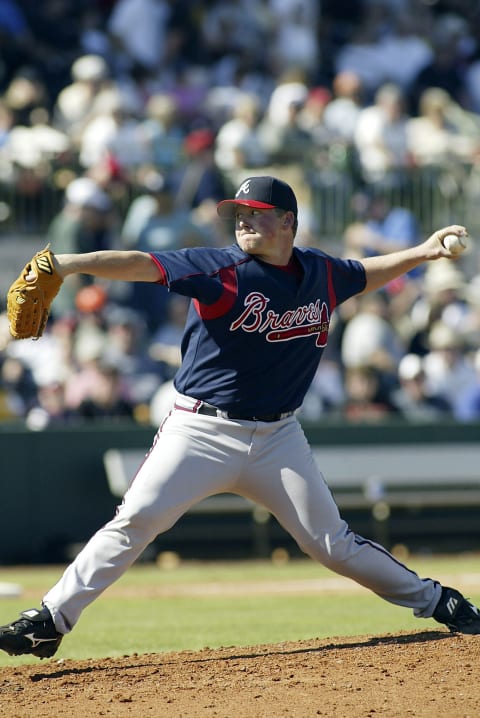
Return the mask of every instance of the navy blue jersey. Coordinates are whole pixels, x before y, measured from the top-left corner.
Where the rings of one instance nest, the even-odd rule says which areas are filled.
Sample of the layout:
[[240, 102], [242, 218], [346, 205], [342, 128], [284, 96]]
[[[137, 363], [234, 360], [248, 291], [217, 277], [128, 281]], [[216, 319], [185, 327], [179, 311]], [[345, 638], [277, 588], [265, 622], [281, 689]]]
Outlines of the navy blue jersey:
[[243, 252], [238, 245], [220, 249], [201, 247], [164, 252], [154, 252], [151, 256], [162, 270], [168, 289], [192, 298], [182, 343], [182, 364], [174, 380], [177, 391], [212, 404], [222, 409], [250, 415], [293, 411], [299, 407], [312, 381], [327, 340], [331, 314], [337, 305], [365, 288], [366, 280], [363, 266], [358, 261], [334, 258], [316, 249], [294, 247], [294, 256], [302, 271], [300, 282], [295, 275]]

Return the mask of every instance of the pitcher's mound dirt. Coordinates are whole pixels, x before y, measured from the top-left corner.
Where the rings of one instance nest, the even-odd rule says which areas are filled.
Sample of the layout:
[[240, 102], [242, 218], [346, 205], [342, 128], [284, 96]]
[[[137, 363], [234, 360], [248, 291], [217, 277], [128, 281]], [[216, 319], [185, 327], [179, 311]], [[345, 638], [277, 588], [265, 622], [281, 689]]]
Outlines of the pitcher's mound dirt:
[[480, 661], [480, 637], [459, 635], [433, 630], [378, 636], [367, 636], [283, 643], [279, 644], [129, 656], [85, 661], [51, 660], [3, 669], [0, 674], [0, 716], [7, 718], [86, 718], [92, 716], [140, 718], [158, 717], [173, 718], [307, 718], [318, 716], [337, 718], [478, 718], [480, 714], [480, 687], [478, 676]]

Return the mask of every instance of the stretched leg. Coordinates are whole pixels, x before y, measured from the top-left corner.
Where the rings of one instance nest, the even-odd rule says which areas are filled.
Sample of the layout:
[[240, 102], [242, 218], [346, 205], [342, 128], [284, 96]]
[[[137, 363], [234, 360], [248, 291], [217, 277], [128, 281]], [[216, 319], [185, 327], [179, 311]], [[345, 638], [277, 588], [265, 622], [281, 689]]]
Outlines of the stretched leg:
[[413, 571], [397, 560], [383, 547], [352, 532], [340, 515], [336, 504], [313, 457], [311, 450], [300, 426], [295, 420], [290, 420], [273, 432], [266, 432], [251, 463], [245, 489], [250, 497], [266, 506], [293, 537], [305, 553], [337, 573], [350, 578], [371, 590], [391, 603], [412, 608], [416, 616], [427, 617], [432, 616], [441, 594], [441, 587], [439, 583], [430, 579], [422, 579]]
[[220, 491], [228, 491], [230, 483], [240, 469], [243, 444], [208, 437], [200, 417], [185, 417], [175, 412], [164, 424], [151, 450], [136, 476], [114, 518], [95, 534], [64, 573], [58, 582], [44, 597], [43, 603], [49, 609], [58, 632], [67, 633], [72, 629], [83, 610], [126, 571], [158, 534], [166, 531], [195, 503], [207, 496]]

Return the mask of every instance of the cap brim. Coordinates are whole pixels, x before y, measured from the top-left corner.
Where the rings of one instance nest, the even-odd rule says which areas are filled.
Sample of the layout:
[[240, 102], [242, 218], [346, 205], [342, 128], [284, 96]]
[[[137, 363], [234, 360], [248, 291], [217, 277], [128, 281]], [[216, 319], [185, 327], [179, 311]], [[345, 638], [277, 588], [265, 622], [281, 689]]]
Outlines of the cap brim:
[[260, 209], [271, 209], [275, 208], [275, 205], [253, 200], [242, 200], [232, 199], [230, 200], [222, 200], [217, 206], [217, 212], [220, 217], [226, 219], [231, 219], [235, 217], [236, 210], [236, 206], [240, 205]]

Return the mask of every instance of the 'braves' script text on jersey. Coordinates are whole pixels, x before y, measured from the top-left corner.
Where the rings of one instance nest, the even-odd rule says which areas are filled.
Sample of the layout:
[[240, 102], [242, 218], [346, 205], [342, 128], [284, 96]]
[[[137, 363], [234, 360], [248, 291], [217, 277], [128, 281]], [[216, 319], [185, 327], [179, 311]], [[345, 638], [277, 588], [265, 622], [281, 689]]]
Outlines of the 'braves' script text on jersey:
[[244, 299], [246, 308], [239, 318], [230, 324], [230, 332], [240, 328], [247, 332], [263, 332], [270, 329], [266, 335], [267, 342], [283, 341], [318, 334], [317, 346], [325, 346], [327, 341], [329, 322], [328, 308], [324, 302], [320, 305], [320, 300], [285, 312], [280, 316], [272, 310], [265, 311], [270, 300], [261, 293], [253, 292]]

